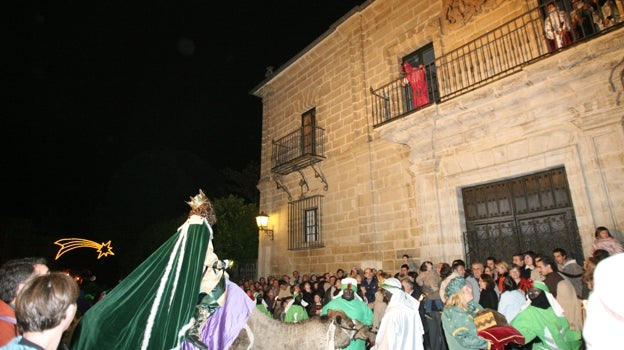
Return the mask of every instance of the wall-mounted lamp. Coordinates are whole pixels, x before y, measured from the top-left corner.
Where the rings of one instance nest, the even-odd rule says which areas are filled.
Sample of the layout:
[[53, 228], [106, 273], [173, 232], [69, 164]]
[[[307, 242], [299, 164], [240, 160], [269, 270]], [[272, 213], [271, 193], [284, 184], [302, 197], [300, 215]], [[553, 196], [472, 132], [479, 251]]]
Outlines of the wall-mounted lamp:
[[272, 240], [274, 239], [274, 233], [273, 229], [269, 229], [268, 226], [268, 221], [269, 217], [265, 212], [261, 212], [256, 218], [256, 222], [259, 230], [265, 232], [268, 237]]

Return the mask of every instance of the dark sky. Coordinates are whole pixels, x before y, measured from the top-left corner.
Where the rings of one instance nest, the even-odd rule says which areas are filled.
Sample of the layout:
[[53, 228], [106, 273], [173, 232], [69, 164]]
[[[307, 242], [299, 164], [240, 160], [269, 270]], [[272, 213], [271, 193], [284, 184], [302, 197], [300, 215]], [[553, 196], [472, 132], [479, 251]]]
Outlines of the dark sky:
[[[326, 31], [330, 25], [364, 0], [264, 1], [76, 1], [22, 0], [11, 3], [15, 10], [5, 9], [10, 25], [2, 56], [9, 62], [3, 68], [4, 93], [7, 100], [0, 122], [2, 164], [0, 175], [2, 210], [0, 217], [21, 216], [37, 220], [42, 205], [48, 207], [47, 215], [59, 216], [57, 229], [70, 218], [89, 215], [104, 199], [115, 174], [138, 157], [164, 153], [197, 157], [214, 169], [226, 168], [241, 169], [251, 161], [259, 161], [261, 101], [248, 92], [263, 80], [266, 66], [278, 68]], [[138, 178], [148, 178], [150, 174], [133, 174]], [[183, 200], [190, 193], [179, 193]]]

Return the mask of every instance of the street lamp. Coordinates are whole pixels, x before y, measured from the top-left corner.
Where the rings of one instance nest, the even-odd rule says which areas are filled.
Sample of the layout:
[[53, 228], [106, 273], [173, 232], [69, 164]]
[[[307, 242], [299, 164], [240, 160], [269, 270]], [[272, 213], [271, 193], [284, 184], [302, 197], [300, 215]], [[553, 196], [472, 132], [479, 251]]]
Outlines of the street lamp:
[[274, 233], [273, 229], [269, 229], [268, 226], [268, 221], [269, 217], [265, 212], [261, 212], [257, 217], [256, 215], [256, 221], [258, 228], [260, 231], [264, 231], [268, 237], [272, 240], [274, 239]]

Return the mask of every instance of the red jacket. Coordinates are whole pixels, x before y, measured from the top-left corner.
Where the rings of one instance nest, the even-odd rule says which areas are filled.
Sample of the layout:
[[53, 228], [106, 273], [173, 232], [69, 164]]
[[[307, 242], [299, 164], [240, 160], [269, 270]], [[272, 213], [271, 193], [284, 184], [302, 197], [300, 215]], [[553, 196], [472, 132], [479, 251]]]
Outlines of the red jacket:
[[16, 323], [15, 316], [16, 318], [14, 309], [4, 302], [5, 301], [0, 300], [0, 348], [8, 343], [14, 338], [19, 335], [19, 331]]

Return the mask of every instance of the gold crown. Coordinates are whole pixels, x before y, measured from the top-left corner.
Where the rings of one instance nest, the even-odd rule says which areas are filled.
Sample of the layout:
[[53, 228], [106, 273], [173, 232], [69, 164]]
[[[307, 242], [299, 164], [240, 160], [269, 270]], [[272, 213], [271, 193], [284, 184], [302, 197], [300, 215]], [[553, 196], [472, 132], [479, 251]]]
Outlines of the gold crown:
[[196, 209], [200, 207], [203, 204], [209, 202], [209, 200], [202, 190], [200, 188], [199, 190], [199, 194], [193, 197], [190, 197], [191, 201], [187, 202], [186, 202], [192, 209]]

